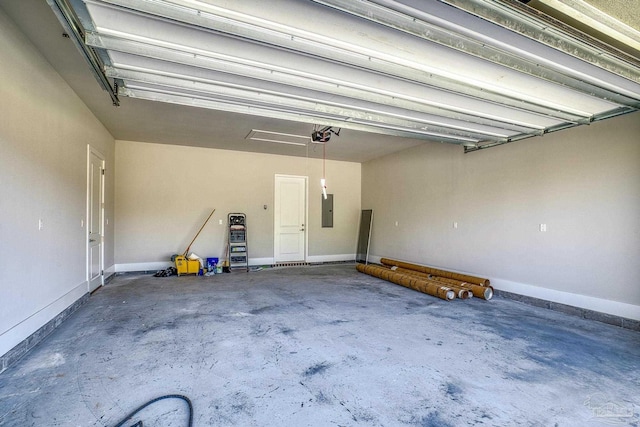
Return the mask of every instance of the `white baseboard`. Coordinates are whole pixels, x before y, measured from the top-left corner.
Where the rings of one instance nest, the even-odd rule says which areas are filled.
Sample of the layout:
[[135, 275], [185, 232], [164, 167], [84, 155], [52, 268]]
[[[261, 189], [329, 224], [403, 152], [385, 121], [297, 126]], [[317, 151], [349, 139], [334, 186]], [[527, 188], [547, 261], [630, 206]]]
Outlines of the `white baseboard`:
[[[134, 263], [115, 264], [115, 272], [120, 273], [131, 272], [154, 271], [162, 270], [174, 265], [174, 263], [169, 261], [165, 262], [156, 262]], [[273, 257], [266, 257], [264, 258], [249, 258], [249, 266], [272, 265], [274, 261]]]
[[[115, 272], [120, 273], [129, 272], [156, 271], [168, 268], [174, 264], [168, 261], [166, 262], [153, 262], [116, 264], [113, 268]], [[355, 254], [338, 254], [334, 255], [326, 255], [308, 256], [306, 262], [312, 263], [351, 261], [355, 260]], [[260, 258], [249, 258], [249, 266], [274, 265], [275, 261], [273, 257], [262, 257]]]
[[27, 316], [27, 317], [0, 334], [0, 355], [3, 355], [20, 343], [44, 325], [62, 312], [88, 292], [88, 284], [86, 280], [79, 284], [50, 304]]
[[111, 276], [111, 275], [116, 273], [116, 268], [115, 264], [112, 265], [104, 269], [104, 276], [107, 277]]
[[[165, 262], [155, 262], [131, 263], [115, 264], [115, 272], [119, 273], [132, 272], [155, 271], [162, 270], [175, 265], [174, 263], [167, 261]], [[273, 265], [273, 257], [269, 258], [249, 258], [249, 266], [269, 265]]]
[[[578, 294], [561, 291], [528, 284], [490, 277], [489, 278], [492, 285], [495, 289], [548, 301], [594, 311], [634, 320], [640, 320], [640, 306]], [[379, 263], [382, 257], [369, 255], [369, 262], [374, 263]], [[483, 277], [487, 277], [484, 275], [448, 269], [449, 271]]]
[[373, 255], [369, 255], [367, 262], [370, 263], [380, 264], [380, 261], [382, 257]]
[[272, 257], [264, 257], [262, 258], [249, 258], [249, 265], [252, 266], [256, 266], [273, 265], [274, 263], [274, 258]]
[[162, 262], [155, 262], [135, 263], [115, 264], [115, 273], [132, 272], [151, 271], [155, 271], [162, 270], [174, 265], [175, 264], [167, 260]]
[[500, 279], [491, 278], [491, 284], [495, 289], [544, 300], [612, 315], [635, 320], [640, 320], [640, 306], [578, 294], [572, 293], [516, 282]]
[[351, 261], [355, 261], [355, 254], [337, 254], [333, 255], [325, 255], [307, 256], [307, 262], [312, 263], [332, 262]]

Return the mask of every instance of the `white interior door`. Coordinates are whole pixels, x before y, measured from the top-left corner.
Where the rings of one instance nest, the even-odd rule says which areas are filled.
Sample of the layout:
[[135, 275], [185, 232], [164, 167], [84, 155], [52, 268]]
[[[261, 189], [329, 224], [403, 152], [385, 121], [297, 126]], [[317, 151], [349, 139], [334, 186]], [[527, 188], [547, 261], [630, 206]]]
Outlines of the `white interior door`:
[[276, 175], [275, 179], [274, 226], [275, 235], [274, 248], [274, 262], [298, 262], [306, 260], [306, 233], [307, 227], [306, 223], [307, 211], [307, 177]]
[[87, 255], [87, 272], [89, 287], [89, 292], [93, 291], [103, 284], [103, 271], [104, 217], [103, 211], [104, 207], [104, 175], [105, 163], [104, 159], [100, 154], [89, 148], [88, 177], [88, 191], [87, 200], [88, 204], [87, 227], [88, 246]]

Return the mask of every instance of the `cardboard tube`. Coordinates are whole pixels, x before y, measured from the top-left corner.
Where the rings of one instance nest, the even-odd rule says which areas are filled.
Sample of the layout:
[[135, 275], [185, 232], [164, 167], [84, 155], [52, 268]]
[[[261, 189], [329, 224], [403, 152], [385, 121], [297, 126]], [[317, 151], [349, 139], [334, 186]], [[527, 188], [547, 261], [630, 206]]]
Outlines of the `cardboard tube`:
[[430, 275], [431, 280], [442, 283], [446, 284], [453, 287], [459, 287], [470, 290], [474, 296], [482, 299], [489, 300], [493, 297], [493, 286], [482, 286], [478, 285], [441, 277]]
[[455, 293], [452, 289], [437, 282], [391, 271], [390, 269], [374, 265], [357, 264], [357, 270], [363, 273], [389, 281], [393, 283], [425, 293], [448, 301], [455, 298]]
[[482, 299], [489, 300], [493, 297], [493, 286], [481, 286], [467, 283], [463, 283], [458, 286], [469, 289], [473, 294], [474, 296]]
[[471, 290], [460, 287], [453, 285], [448, 285], [455, 293], [456, 291], [456, 296], [461, 299], [468, 299], [473, 297], [473, 292], [472, 294]]
[[[407, 269], [394, 266], [389, 269], [401, 274], [406, 274], [421, 278], [426, 280], [437, 281], [442, 283], [446, 283], [448, 287], [455, 291], [458, 298], [463, 299], [468, 299], [473, 297], [474, 295], [470, 288], [459, 286], [462, 282], [451, 279], [445, 279], [446, 281], [441, 281], [435, 276], [429, 275], [429, 274]], [[482, 286], [478, 286], [479, 288], [484, 289]]]
[[[390, 270], [403, 274], [412, 274], [419, 277], [446, 284], [457, 292], [460, 288], [468, 290], [474, 296], [482, 299], [489, 300], [493, 297], [493, 287], [489, 286], [482, 286], [465, 282], [458, 280], [436, 276], [429, 274], [394, 266], [391, 266]], [[463, 298], [459, 294], [458, 298]]]
[[395, 266], [407, 269], [421, 272], [441, 277], [459, 280], [464, 282], [484, 286], [489, 286], [490, 282], [489, 279], [457, 273], [425, 266], [384, 258], [379, 261], [384, 265]]

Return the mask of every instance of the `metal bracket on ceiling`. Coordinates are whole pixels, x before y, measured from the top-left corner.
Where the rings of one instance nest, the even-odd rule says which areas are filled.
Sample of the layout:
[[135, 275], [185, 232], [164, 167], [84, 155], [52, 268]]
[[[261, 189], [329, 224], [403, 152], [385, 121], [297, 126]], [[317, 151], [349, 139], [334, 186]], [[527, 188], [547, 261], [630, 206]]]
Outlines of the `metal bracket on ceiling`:
[[113, 87], [104, 72], [104, 64], [93, 48], [88, 46], [85, 42], [83, 28], [75, 12], [67, 0], [47, 0], [47, 2], [64, 28], [67, 35], [73, 42], [88, 63], [92, 72], [104, 90], [108, 92], [111, 98], [113, 105], [117, 107], [120, 103], [117, 91], [117, 84]]

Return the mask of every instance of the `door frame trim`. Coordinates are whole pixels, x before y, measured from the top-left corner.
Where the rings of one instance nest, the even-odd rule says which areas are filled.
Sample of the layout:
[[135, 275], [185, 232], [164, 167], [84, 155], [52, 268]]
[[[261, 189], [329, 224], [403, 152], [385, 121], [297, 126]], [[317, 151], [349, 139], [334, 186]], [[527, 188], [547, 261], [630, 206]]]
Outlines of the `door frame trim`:
[[278, 263], [276, 255], [276, 240], [277, 236], [276, 219], [276, 187], [278, 178], [295, 178], [304, 179], [305, 186], [304, 190], [305, 196], [305, 200], [304, 204], [305, 214], [304, 251], [304, 257], [303, 262], [307, 262], [308, 257], [309, 235], [309, 177], [301, 175], [277, 174], [274, 174], [274, 189], [273, 196], [274, 200], [273, 219], [273, 256], [274, 264]]
[[[91, 263], [90, 254], [90, 249], [89, 234], [90, 226], [89, 222], [90, 218], [91, 172], [91, 155], [94, 154], [102, 161], [102, 169], [106, 171], [106, 158], [100, 151], [88, 144], [87, 145], [87, 156], [86, 199], [86, 208], [84, 224], [85, 232], [84, 231], [85, 243], [85, 272], [87, 291], [92, 292], [96, 290], [91, 290], [90, 263]], [[101, 231], [100, 262], [101, 265], [100, 284], [96, 289], [104, 285], [104, 247], [105, 217], [104, 211], [105, 185], [105, 178], [102, 174], [101, 183], [101, 192], [102, 197], [100, 209], [100, 227]]]

